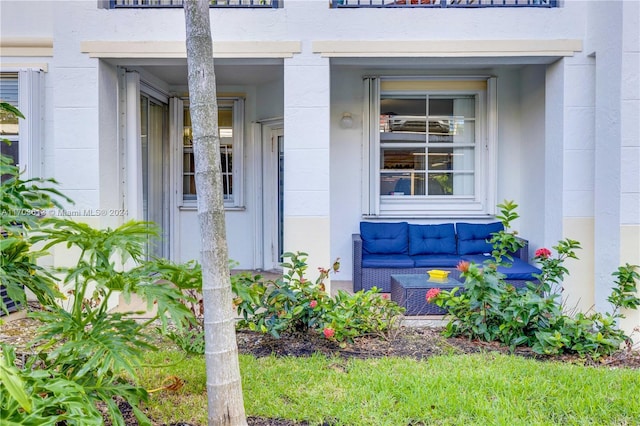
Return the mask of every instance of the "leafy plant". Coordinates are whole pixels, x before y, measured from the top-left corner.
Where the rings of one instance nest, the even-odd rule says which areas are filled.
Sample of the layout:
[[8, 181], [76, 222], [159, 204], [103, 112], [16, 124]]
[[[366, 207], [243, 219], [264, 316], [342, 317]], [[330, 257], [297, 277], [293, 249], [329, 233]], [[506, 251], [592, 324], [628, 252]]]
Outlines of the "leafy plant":
[[232, 286], [237, 296], [234, 302], [242, 319], [237, 326], [272, 334], [276, 339], [282, 332], [305, 332], [311, 329], [316, 329], [322, 326], [322, 317], [328, 306], [329, 296], [325, 291], [324, 281], [328, 276], [328, 270], [321, 269], [320, 274], [316, 281], [312, 282], [305, 278], [305, 274], [308, 267], [306, 263], [306, 253], [285, 253], [283, 265], [285, 272], [282, 278], [275, 280], [263, 281], [259, 276], [257, 281], [246, 275], [241, 277], [235, 281]]
[[334, 331], [331, 337], [338, 341], [352, 341], [356, 337], [369, 334], [373, 334], [386, 339], [389, 333], [396, 328], [401, 317], [405, 310], [394, 302], [380, 296], [376, 287], [366, 291], [360, 291], [354, 294], [350, 294], [342, 290], [335, 296], [324, 316], [324, 330], [329, 329]]
[[464, 291], [460, 292], [458, 288], [448, 291], [440, 291], [433, 298], [433, 302], [448, 309], [450, 319], [443, 332], [448, 336], [462, 335], [488, 341], [498, 341], [513, 348], [524, 344], [540, 354], [556, 354], [571, 352], [595, 358], [610, 354], [617, 350], [629, 338], [618, 327], [617, 320], [623, 316], [617, 312], [622, 307], [635, 310], [640, 304], [636, 283], [639, 277], [636, 266], [628, 265], [621, 267], [613, 275], [618, 278], [609, 300], [614, 305], [614, 312], [585, 314], [579, 313], [572, 317], [563, 312], [558, 292], [553, 291], [555, 286], [561, 285], [563, 278], [569, 272], [563, 263], [567, 259], [577, 259], [575, 251], [580, 248], [579, 242], [569, 239], [561, 240], [553, 249], [558, 253], [554, 258], [550, 249], [542, 248], [536, 251], [534, 258], [541, 266], [541, 273], [536, 275], [538, 283], [529, 283], [525, 289], [516, 289], [504, 281], [504, 275], [497, 272], [497, 265], [506, 263], [501, 259], [508, 257], [519, 248], [520, 244], [514, 233], [509, 231], [510, 222], [518, 217], [515, 204], [510, 201], [499, 205], [501, 213], [498, 217], [506, 228], [492, 236], [493, 260], [486, 261], [483, 266], [461, 262], [458, 267], [464, 280]]
[[567, 239], [559, 241], [557, 245], [552, 247], [557, 253], [557, 257], [551, 257], [552, 252], [545, 248], [538, 249], [533, 257], [540, 265], [542, 272], [536, 276], [540, 284], [540, 291], [548, 292], [552, 289], [552, 285], [560, 285], [564, 278], [564, 276], [570, 273], [564, 265], [564, 261], [569, 258], [574, 259], [578, 259], [575, 251], [581, 248], [579, 242], [568, 238]]
[[237, 296], [234, 301], [239, 313], [243, 318], [237, 326], [272, 334], [276, 338], [285, 332], [295, 333], [313, 331], [322, 332], [326, 338], [339, 341], [350, 340], [358, 336], [371, 333], [382, 335], [395, 326], [399, 317], [405, 311], [394, 303], [381, 297], [376, 288], [365, 292], [361, 291], [353, 295], [341, 291], [333, 298], [325, 292], [324, 282], [331, 272], [339, 269], [339, 261], [335, 262], [331, 269], [319, 268], [319, 277], [313, 282], [305, 277], [308, 267], [306, 263], [306, 253], [297, 252], [283, 254], [285, 273], [282, 278], [274, 281], [263, 281], [260, 276], [241, 275], [232, 282], [234, 291]]
[[3, 344], [0, 356], [0, 377], [2, 385], [0, 389], [0, 418], [2, 424], [13, 425], [56, 425], [60, 424], [97, 425], [103, 425], [103, 417], [91, 400], [86, 394], [84, 388], [76, 382], [67, 379], [58, 372], [32, 368], [31, 363], [22, 369], [15, 368], [15, 353], [13, 348]]
[[504, 231], [500, 232], [494, 233], [489, 241], [493, 245], [492, 256], [497, 264], [504, 264], [503, 258], [509, 260], [513, 260], [512, 254], [516, 253], [520, 249], [525, 246], [523, 240], [517, 237], [515, 231], [509, 233], [510, 223], [514, 220], [516, 220], [519, 216], [515, 209], [519, 206], [513, 202], [508, 200], [498, 205], [500, 212], [496, 217], [504, 226]]
[[[70, 200], [51, 186], [56, 184], [55, 180], [37, 178], [24, 180], [10, 157], [0, 154], [0, 174], [2, 178], [0, 194], [0, 283], [6, 288], [7, 294], [11, 299], [20, 304], [26, 304], [25, 287], [33, 292], [42, 304], [51, 304], [60, 295], [54, 277], [37, 264], [37, 259], [47, 254], [44, 250], [33, 249], [33, 241], [28, 238], [29, 233], [42, 227], [42, 217], [48, 209], [61, 206], [57, 198], [70, 202]], [[0, 310], [9, 313], [4, 300], [0, 300]]]
[[[150, 224], [142, 222], [128, 222], [115, 229], [95, 229], [86, 224], [60, 218], [43, 219], [45, 225], [32, 240], [44, 244], [43, 251], [61, 244], [78, 252], [75, 266], [56, 269], [57, 273], [63, 275], [62, 283], [66, 288], [67, 304], [66, 309], [56, 304], [46, 304], [43, 310], [29, 314], [43, 323], [33, 343], [39, 344], [40, 357], [45, 369], [81, 387], [86, 398], [94, 405], [99, 401], [106, 404], [109, 415], [116, 424], [121, 424], [122, 418], [113, 398], [117, 396], [126, 399], [133, 408], [137, 419], [144, 424], [149, 422], [136, 405], [147, 398], [145, 390], [124, 382], [122, 375], [126, 373], [135, 380], [144, 352], [154, 349], [151, 323], [160, 321], [163, 332], [168, 329], [168, 317], [177, 328], [193, 322], [193, 315], [183, 303], [184, 295], [173, 283], [159, 280], [154, 270], [157, 263], [145, 261], [145, 248], [149, 237], [154, 231]], [[134, 312], [114, 313], [109, 311], [108, 299], [117, 291], [128, 298], [134, 293], [146, 300], [149, 307], [155, 306], [157, 314], [145, 322], [138, 322], [133, 316]], [[139, 266], [125, 266], [130, 262]]]
[[613, 273], [613, 276], [617, 277], [616, 284], [612, 290], [612, 293], [607, 300], [617, 308], [636, 309], [640, 304], [640, 299], [638, 295], [637, 283], [640, 279], [640, 274], [637, 270], [638, 266], [627, 264], [620, 266], [617, 271]]
[[[161, 321], [161, 330], [168, 330], [168, 318], [179, 328], [195, 321], [194, 316], [182, 301], [186, 298], [180, 288], [173, 283], [161, 281], [154, 269], [161, 262], [147, 261], [145, 251], [148, 240], [156, 231], [149, 223], [131, 221], [115, 229], [95, 229], [86, 224], [57, 217], [46, 218], [47, 207], [62, 207], [55, 197], [71, 202], [68, 198], [48, 185], [55, 184], [54, 180], [38, 179], [22, 180], [19, 171], [7, 156], [1, 156], [2, 190], [0, 197], [0, 275], [10, 297], [20, 302], [26, 301], [22, 285], [30, 289], [40, 302], [43, 310], [28, 314], [43, 323], [32, 344], [40, 344], [36, 358], [21, 370], [13, 366], [14, 354], [9, 350], [4, 350], [0, 363], [2, 376], [0, 407], [0, 422], [34, 424], [102, 424], [102, 416], [96, 409], [96, 403], [103, 402], [113, 423], [122, 426], [123, 418], [114, 400], [115, 395], [128, 401], [141, 425], [150, 423], [137, 406], [148, 397], [144, 388], [126, 382], [122, 377], [126, 373], [135, 381], [144, 353], [155, 348], [149, 330], [152, 322]], [[156, 306], [157, 315], [141, 324], [133, 318], [133, 313], [110, 313], [108, 302], [117, 290], [126, 298], [135, 293], [147, 301], [149, 307]], [[77, 252], [76, 265], [54, 270], [55, 275], [36, 264], [36, 259], [58, 244], [70, 249], [67, 254], [69, 261]], [[184, 289], [192, 283], [176, 280]], [[65, 289], [65, 295], [58, 290], [58, 280]], [[0, 109], [7, 110], [6, 104], [1, 104]]]

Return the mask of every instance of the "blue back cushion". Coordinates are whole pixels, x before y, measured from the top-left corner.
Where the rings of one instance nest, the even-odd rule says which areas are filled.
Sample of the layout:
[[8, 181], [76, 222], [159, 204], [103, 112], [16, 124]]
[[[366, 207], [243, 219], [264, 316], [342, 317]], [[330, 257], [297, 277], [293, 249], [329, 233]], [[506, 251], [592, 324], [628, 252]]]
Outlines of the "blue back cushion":
[[454, 223], [447, 223], [436, 225], [409, 225], [409, 255], [442, 254], [456, 254], [456, 241]]
[[360, 222], [360, 233], [363, 243], [363, 253], [368, 254], [408, 254], [408, 222], [389, 223]]
[[456, 226], [458, 241], [458, 254], [462, 255], [469, 254], [475, 254], [490, 253], [493, 249], [492, 245], [488, 242], [492, 237], [492, 233], [498, 232], [504, 229], [502, 223], [498, 222], [486, 224], [457, 223]]

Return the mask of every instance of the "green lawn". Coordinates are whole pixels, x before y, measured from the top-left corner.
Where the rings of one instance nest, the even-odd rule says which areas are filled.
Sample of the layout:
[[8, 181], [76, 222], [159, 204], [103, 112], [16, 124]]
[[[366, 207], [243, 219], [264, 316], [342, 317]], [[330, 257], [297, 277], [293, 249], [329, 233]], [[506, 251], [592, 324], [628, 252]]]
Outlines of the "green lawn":
[[[640, 370], [594, 368], [530, 360], [517, 357], [493, 354], [437, 356], [424, 361], [400, 358], [349, 360], [319, 356], [308, 358], [256, 358], [249, 356], [240, 356], [246, 410], [248, 415], [307, 421], [320, 424], [325, 420], [346, 425], [406, 425], [419, 423], [441, 425], [640, 425]], [[185, 387], [178, 393], [160, 392], [152, 395], [148, 413], [155, 419], [166, 423], [184, 421], [206, 425], [205, 369], [203, 357], [189, 357], [180, 361], [185, 355], [172, 351], [164, 351], [148, 355], [149, 364], [168, 364], [166, 368], [144, 369], [143, 385], [151, 389], [169, 375], [176, 375], [186, 381]]]

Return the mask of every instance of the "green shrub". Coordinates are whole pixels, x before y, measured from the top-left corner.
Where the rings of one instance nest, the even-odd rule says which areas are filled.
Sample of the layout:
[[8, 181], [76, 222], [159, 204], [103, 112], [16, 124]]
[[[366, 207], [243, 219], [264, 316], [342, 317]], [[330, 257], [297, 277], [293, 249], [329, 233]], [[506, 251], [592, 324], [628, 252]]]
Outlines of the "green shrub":
[[[194, 322], [194, 317], [184, 303], [185, 297], [182, 291], [193, 283], [177, 279], [173, 282], [162, 281], [156, 270], [163, 262], [146, 261], [145, 247], [155, 231], [149, 223], [131, 221], [115, 229], [97, 230], [85, 224], [58, 217], [42, 218], [46, 208], [60, 206], [55, 197], [72, 202], [56, 190], [44, 185], [55, 184], [54, 180], [38, 179], [22, 180], [19, 171], [7, 156], [0, 156], [2, 180], [0, 194], [0, 278], [10, 297], [20, 302], [26, 302], [23, 285], [33, 292], [44, 309], [28, 314], [43, 323], [32, 343], [39, 344], [38, 352], [22, 370], [14, 367], [14, 351], [4, 347], [0, 360], [0, 424], [102, 424], [102, 415], [96, 408], [98, 402], [104, 403], [113, 424], [123, 424], [123, 419], [114, 398], [122, 396], [131, 406], [140, 424], [151, 423], [137, 406], [147, 398], [147, 392], [135, 384], [143, 355], [154, 348], [150, 325], [159, 319], [163, 331], [168, 330], [168, 317], [177, 328]], [[108, 309], [108, 300], [118, 290], [126, 299], [135, 293], [157, 309], [157, 315], [141, 324], [133, 318], [133, 312], [111, 313]], [[75, 249], [69, 253], [79, 253], [75, 266], [48, 271], [37, 265], [36, 260], [56, 244]], [[64, 295], [58, 289], [58, 279], [68, 289]], [[129, 374], [134, 384], [126, 382], [122, 377]], [[34, 250], [34, 244], [42, 245], [42, 249]], [[0, 109], [8, 110], [3, 102]]]
[[506, 264], [511, 254], [521, 246], [514, 232], [509, 231], [510, 222], [518, 217], [514, 210], [518, 206], [510, 201], [499, 205], [502, 213], [498, 217], [505, 226], [504, 231], [495, 233], [490, 241], [493, 245], [493, 259], [479, 265], [462, 262], [457, 266], [464, 280], [464, 292], [457, 288], [450, 291], [440, 291], [431, 301], [441, 307], [448, 308], [449, 320], [444, 330], [445, 336], [461, 336], [488, 341], [497, 341], [512, 348], [522, 345], [531, 347], [536, 353], [547, 354], [576, 353], [594, 358], [608, 355], [619, 349], [622, 343], [630, 339], [619, 329], [617, 320], [623, 316], [619, 312], [620, 308], [636, 309], [640, 302], [637, 293], [638, 267], [628, 264], [619, 268], [613, 275], [617, 277], [616, 284], [608, 300], [614, 306], [613, 313], [600, 313], [568, 315], [563, 312], [557, 288], [568, 273], [563, 261], [570, 258], [577, 259], [575, 251], [580, 248], [579, 242], [569, 239], [562, 240], [553, 248], [557, 254], [554, 258], [550, 250], [543, 248], [536, 251], [534, 260], [540, 264], [541, 272], [537, 277], [538, 283], [529, 283], [525, 289], [516, 289], [504, 281], [505, 276], [497, 271], [497, 265]]
[[[404, 310], [391, 301], [382, 298], [375, 288], [366, 292], [362, 291], [352, 295], [341, 290], [334, 299], [326, 293], [324, 282], [330, 273], [329, 269], [319, 268], [319, 276], [314, 282], [304, 277], [307, 270], [306, 253], [285, 253], [283, 266], [286, 271], [282, 278], [274, 281], [265, 281], [259, 276], [253, 277], [246, 275], [236, 278], [232, 283], [233, 290], [237, 296], [234, 302], [242, 319], [237, 326], [272, 334], [277, 338], [284, 332], [293, 333], [297, 332], [320, 331], [329, 339], [340, 341], [351, 341], [355, 337], [371, 333], [383, 335], [393, 327]], [[338, 271], [338, 261], [332, 267], [332, 271]]]
[[285, 332], [305, 332], [311, 329], [316, 329], [322, 326], [322, 318], [328, 306], [329, 296], [325, 291], [324, 281], [328, 275], [328, 271], [321, 269], [319, 278], [314, 282], [309, 281], [305, 276], [307, 268], [305, 253], [286, 253], [282, 256], [285, 260], [282, 265], [286, 269], [283, 277], [276, 280], [264, 281], [259, 276], [257, 281], [245, 278], [237, 279], [232, 287], [238, 297], [235, 301], [239, 314], [243, 317], [238, 326], [271, 334], [276, 337]]
[[[2, 179], [0, 194], [0, 283], [6, 288], [7, 294], [11, 299], [20, 304], [26, 304], [25, 287], [30, 290], [42, 304], [52, 304], [60, 294], [53, 276], [37, 264], [37, 259], [48, 253], [33, 248], [33, 242], [28, 236], [42, 226], [41, 218], [46, 210], [55, 207], [61, 207], [56, 198], [71, 201], [51, 186], [56, 184], [55, 180], [38, 178], [23, 180], [17, 167], [13, 165], [10, 157], [0, 155], [0, 175]], [[8, 313], [4, 300], [0, 299], [0, 309]]]
[[334, 335], [332, 337], [339, 341], [352, 341], [356, 337], [371, 334], [384, 338], [388, 338], [388, 333], [396, 328], [405, 309], [388, 299], [384, 298], [378, 293], [378, 289], [374, 287], [367, 291], [359, 291], [353, 295], [341, 290], [330, 303], [330, 307], [323, 318], [325, 322], [324, 330], [334, 330]]
[[[77, 249], [78, 257], [74, 266], [56, 269], [66, 289], [66, 307], [56, 304], [43, 305], [43, 310], [34, 312], [29, 315], [43, 323], [33, 343], [39, 345], [39, 357], [43, 370], [72, 382], [81, 387], [87, 400], [94, 406], [99, 402], [105, 403], [113, 423], [120, 424], [122, 417], [114, 401], [114, 397], [122, 397], [131, 405], [138, 420], [144, 423], [149, 422], [137, 405], [147, 397], [146, 390], [123, 381], [122, 376], [127, 374], [135, 383], [144, 353], [154, 349], [155, 328], [152, 324], [160, 320], [161, 330], [168, 331], [169, 321], [178, 328], [194, 321], [193, 315], [184, 304], [184, 295], [176, 285], [159, 279], [155, 271], [157, 262], [145, 260], [145, 248], [155, 229], [148, 223], [131, 221], [113, 229], [95, 229], [86, 224], [56, 217], [43, 220], [43, 226], [31, 241], [44, 243], [43, 251], [60, 244]], [[157, 314], [145, 322], [136, 321], [135, 312], [115, 313], [109, 311], [108, 300], [117, 290], [127, 299], [133, 294], [138, 294], [150, 307], [155, 306]], [[138, 266], [124, 267], [130, 262]]]
[[33, 368], [34, 357], [22, 370], [15, 367], [15, 353], [13, 348], [3, 344], [0, 356], [0, 398], [2, 410], [0, 416], [1, 424], [22, 425], [50, 425], [65, 424], [92, 425], [98, 426], [103, 424], [103, 417], [86, 393], [81, 385], [64, 377], [64, 375], [56, 371]]

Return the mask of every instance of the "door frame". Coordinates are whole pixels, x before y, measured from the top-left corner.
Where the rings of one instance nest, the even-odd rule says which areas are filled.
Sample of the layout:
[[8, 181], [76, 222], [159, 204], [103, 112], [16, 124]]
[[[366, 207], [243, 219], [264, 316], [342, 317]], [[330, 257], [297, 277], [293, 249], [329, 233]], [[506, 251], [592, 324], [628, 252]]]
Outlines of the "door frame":
[[[143, 186], [146, 180], [146, 195], [144, 187], [142, 192], [143, 220], [159, 219], [154, 221], [160, 228], [160, 233], [156, 241], [157, 247], [154, 254], [169, 259], [171, 255], [171, 226], [172, 216], [170, 206], [170, 178], [171, 170], [170, 163], [169, 130], [170, 109], [167, 97], [158, 95], [141, 84], [140, 97], [140, 106], [142, 106], [142, 97], [146, 98], [149, 106], [154, 105], [160, 108], [159, 115], [155, 116], [149, 108], [147, 112], [147, 127], [146, 156], [144, 155], [145, 147], [141, 145], [142, 152], [141, 162], [147, 161], [146, 165], [141, 164], [141, 169], [146, 171], [147, 176], [142, 176]], [[160, 123], [152, 122], [154, 118], [160, 118]], [[151, 245], [147, 249], [152, 252]], [[152, 126], [157, 123], [160, 126]]]
[[284, 136], [284, 121], [281, 117], [261, 122], [262, 128], [262, 225], [263, 232], [262, 245], [262, 264], [264, 270], [281, 270], [281, 261], [278, 257], [278, 243], [282, 238], [283, 230], [281, 225], [282, 221], [282, 214], [279, 204], [281, 179], [279, 179], [280, 155], [278, 144], [278, 139]]

